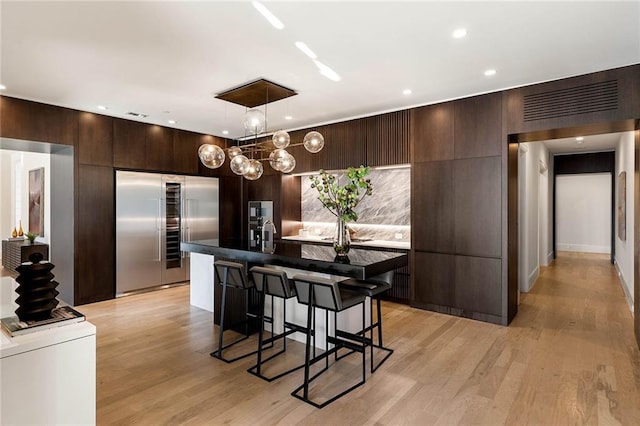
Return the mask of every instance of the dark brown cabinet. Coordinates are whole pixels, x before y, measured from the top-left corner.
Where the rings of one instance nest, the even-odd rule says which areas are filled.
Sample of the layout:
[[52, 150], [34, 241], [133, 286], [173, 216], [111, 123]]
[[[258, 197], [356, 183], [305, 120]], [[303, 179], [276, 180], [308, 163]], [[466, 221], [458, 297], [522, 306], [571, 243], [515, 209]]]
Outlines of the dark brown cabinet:
[[413, 265], [412, 278], [414, 281], [414, 291], [412, 305], [424, 308], [442, 311], [449, 307], [454, 305], [455, 281], [455, 256], [453, 255], [415, 251]]
[[146, 134], [145, 130], [148, 125], [132, 121], [119, 119], [114, 119], [113, 138], [113, 159], [114, 167], [119, 168], [137, 169], [141, 170], [145, 169], [146, 161], [146, 145], [145, 147]]
[[113, 166], [113, 118], [107, 116], [85, 112], [79, 112], [79, 132], [77, 153], [79, 164], [106, 166]]
[[[198, 174], [199, 165], [198, 150], [202, 136], [194, 133], [180, 130], [175, 130], [173, 134], [173, 170], [178, 173], [191, 174], [193, 175]], [[223, 167], [228, 166], [228, 158]]]
[[154, 125], [148, 125], [145, 132], [145, 140], [146, 153], [145, 170], [172, 172], [174, 164], [173, 135], [174, 130], [170, 128]]
[[413, 248], [417, 250], [445, 253], [451, 253], [455, 252], [454, 235], [454, 178], [453, 174], [454, 166], [454, 161], [433, 161], [435, 162], [418, 163], [414, 164], [412, 174], [412, 218]]
[[76, 235], [75, 256], [75, 287], [74, 304], [80, 304], [94, 302], [113, 298], [115, 294], [115, 186], [114, 170], [109, 167], [79, 165], [78, 170], [76, 201], [76, 222], [75, 231]]
[[455, 279], [454, 306], [462, 311], [460, 315], [479, 319], [492, 320], [492, 318], [483, 318], [477, 314], [494, 315], [493, 322], [498, 322], [502, 310], [501, 302], [502, 298], [501, 289], [502, 278], [501, 273], [501, 259], [496, 259], [465, 256], [455, 256]]
[[411, 112], [411, 136], [413, 147], [413, 162], [417, 163], [428, 161], [450, 160], [454, 159], [454, 110], [452, 101], [446, 103], [413, 109]]
[[501, 225], [502, 221], [501, 190], [501, 157], [488, 157], [454, 161], [454, 182], [455, 204], [454, 212], [455, 234], [455, 254], [501, 258]]
[[16, 272], [16, 268], [22, 263], [30, 261], [29, 256], [34, 253], [40, 253], [43, 260], [49, 260], [49, 248], [48, 244], [41, 243], [37, 242], [31, 243], [26, 240], [13, 241], [7, 240], [2, 240], [2, 265], [7, 271]]
[[454, 142], [456, 159], [495, 156], [501, 155], [502, 139], [502, 93], [493, 93], [454, 101]]

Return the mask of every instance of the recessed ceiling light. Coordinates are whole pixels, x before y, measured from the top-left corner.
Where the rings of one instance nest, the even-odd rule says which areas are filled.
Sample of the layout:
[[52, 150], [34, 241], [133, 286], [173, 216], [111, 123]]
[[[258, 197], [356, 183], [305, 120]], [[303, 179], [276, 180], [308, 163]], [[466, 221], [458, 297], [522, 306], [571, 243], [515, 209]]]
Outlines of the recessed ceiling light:
[[287, 120], [292, 120], [293, 118], [292, 116], [288, 115], [284, 117], [286, 121]]
[[458, 28], [460, 29], [456, 29], [452, 34], [453, 37], [458, 39], [460, 38], [464, 38], [467, 34], [467, 30], [464, 28]]
[[496, 74], [496, 70], [494, 69], [489, 69], [484, 72], [485, 77], [486, 76], [492, 76]]
[[230, 133], [229, 132], [228, 130], [224, 130], [223, 129], [222, 134], [226, 135]]
[[1, 84], [0, 85], [0, 90], [6, 90], [6, 86]]
[[261, 3], [257, 1], [253, 1], [252, 3], [255, 9], [257, 9], [271, 24], [274, 28], [281, 30], [284, 28], [284, 24], [271, 12]]
[[583, 141], [584, 139], [584, 137], [576, 137], [576, 141]]
[[317, 60], [314, 60], [314, 62], [319, 69], [320, 73], [329, 79], [333, 81], [337, 82], [341, 80], [341, 78], [336, 72], [326, 65]]
[[171, 124], [176, 124], [176, 121], [174, 120], [168, 120], [168, 123]]
[[404, 89], [402, 93], [405, 95], [409, 95], [412, 94], [412, 90], [410, 89]]
[[312, 59], [316, 59], [318, 57], [317, 56], [304, 42], [298, 41], [299, 42], [295, 42], [295, 46], [304, 53], [310, 58]]
[[98, 105], [97, 108], [97, 109], [102, 110], [103, 110], [103, 111], [108, 109], [108, 107], [102, 105]]

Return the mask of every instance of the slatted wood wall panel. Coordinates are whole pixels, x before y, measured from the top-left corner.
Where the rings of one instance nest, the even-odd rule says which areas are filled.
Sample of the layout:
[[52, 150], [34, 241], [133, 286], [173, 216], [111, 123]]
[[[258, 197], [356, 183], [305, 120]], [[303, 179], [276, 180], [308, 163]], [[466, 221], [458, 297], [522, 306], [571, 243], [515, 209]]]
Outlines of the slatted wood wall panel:
[[405, 110], [366, 118], [366, 165], [373, 166], [405, 164], [410, 162], [410, 122], [411, 110]]

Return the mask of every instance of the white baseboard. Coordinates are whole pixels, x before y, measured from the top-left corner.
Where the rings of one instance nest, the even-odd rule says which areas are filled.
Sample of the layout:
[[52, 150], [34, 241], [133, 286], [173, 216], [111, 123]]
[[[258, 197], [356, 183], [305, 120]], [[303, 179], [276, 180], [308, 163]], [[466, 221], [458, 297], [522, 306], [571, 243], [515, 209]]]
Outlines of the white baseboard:
[[539, 266], [537, 266], [529, 275], [528, 277], [527, 288], [524, 292], [529, 292], [532, 288], [539, 275]]
[[633, 297], [630, 293], [625, 279], [624, 276], [621, 271], [618, 264], [617, 259], [614, 259], [614, 263], [619, 280], [620, 284], [621, 285], [626, 298], [630, 309], [633, 314], [634, 311], [634, 304]]
[[547, 254], [547, 265], [550, 265], [553, 261], [553, 251], [552, 251]]
[[589, 253], [593, 253], [610, 254], [611, 251], [610, 246], [583, 245], [578, 244], [558, 243], [558, 250], [561, 251], [578, 252]]

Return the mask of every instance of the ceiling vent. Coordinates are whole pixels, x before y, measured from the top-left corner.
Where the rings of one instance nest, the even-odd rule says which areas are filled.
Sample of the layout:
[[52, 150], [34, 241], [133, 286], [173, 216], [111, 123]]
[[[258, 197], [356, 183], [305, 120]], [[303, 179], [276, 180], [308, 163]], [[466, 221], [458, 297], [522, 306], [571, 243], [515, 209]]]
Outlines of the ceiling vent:
[[590, 113], [614, 110], [618, 108], [618, 84], [617, 79], [601, 82], [524, 96], [524, 121], [526, 122], [564, 117]]
[[147, 114], [143, 114], [134, 112], [127, 112], [126, 115], [129, 115], [140, 118], [145, 118], [149, 116]]

